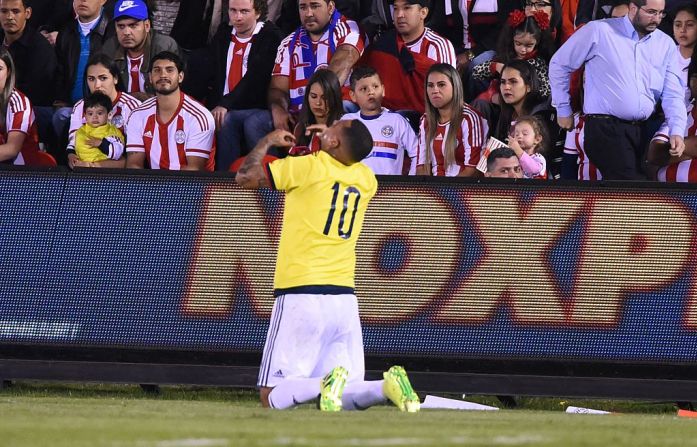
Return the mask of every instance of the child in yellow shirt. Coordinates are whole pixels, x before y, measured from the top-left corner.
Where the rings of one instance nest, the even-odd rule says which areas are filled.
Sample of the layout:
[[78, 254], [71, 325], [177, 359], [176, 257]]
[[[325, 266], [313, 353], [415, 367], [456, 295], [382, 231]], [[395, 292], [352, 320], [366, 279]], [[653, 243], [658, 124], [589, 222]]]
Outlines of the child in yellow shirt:
[[119, 159], [124, 149], [124, 137], [121, 131], [115, 126], [107, 121], [112, 107], [112, 102], [108, 96], [99, 92], [95, 92], [85, 98], [83, 107], [85, 123], [77, 130], [75, 138], [75, 152], [80, 161], [87, 162], [97, 162], [109, 159]]

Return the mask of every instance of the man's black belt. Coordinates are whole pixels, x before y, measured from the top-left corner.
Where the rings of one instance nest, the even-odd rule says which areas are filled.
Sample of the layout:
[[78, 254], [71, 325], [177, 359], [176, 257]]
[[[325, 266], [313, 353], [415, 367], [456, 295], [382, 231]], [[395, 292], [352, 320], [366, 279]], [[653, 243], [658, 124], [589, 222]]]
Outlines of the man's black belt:
[[612, 115], [604, 114], [586, 114], [585, 117], [595, 118], [600, 119], [612, 120], [621, 123], [631, 125], [642, 125], [646, 120], [627, 120], [616, 117]]

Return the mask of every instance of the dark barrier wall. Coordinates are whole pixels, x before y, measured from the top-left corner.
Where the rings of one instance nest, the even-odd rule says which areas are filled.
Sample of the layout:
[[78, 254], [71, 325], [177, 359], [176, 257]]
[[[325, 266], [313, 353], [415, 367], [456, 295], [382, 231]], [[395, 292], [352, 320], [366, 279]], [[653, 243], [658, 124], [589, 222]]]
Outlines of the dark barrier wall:
[[[589, 186], [540, 182], [488, 183], [380, 178], [380, 190], [370, 206], [358, 248], [357, 289], [363, 318], [366, 353], [373, 358], [420, 359], [423, 369], [438, 364], [459, 365], [458, 360], [549, 362], [601, 362], [693, 366], [697, 361], [697, 302], [695, 295], [697, 189], [661, 185]], [[269, 191], [253, 192], [240, 190], [229, 177], [102, 173], [40, 173], [6, 171], [0, 172], [0, 346], [30, 346], [173, 350], [230, 353], [261, 353], [272, 303], [272, 279], [282, 219], [283, 195]]]

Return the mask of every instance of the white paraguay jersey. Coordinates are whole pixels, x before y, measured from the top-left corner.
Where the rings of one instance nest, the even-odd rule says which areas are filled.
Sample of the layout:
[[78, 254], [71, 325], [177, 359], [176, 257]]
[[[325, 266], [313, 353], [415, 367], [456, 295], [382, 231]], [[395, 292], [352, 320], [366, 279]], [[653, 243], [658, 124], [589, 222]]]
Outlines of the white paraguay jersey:
[[385, 108], [384, 107], [379, 115], [371, 116], [366, 116], [358, 112], [343, 115], [342, 120], [348, 120], [357, 119], [364, 123], [370, 132], [373, 139], [373, 148], [370, 153], [362, 162], [371, 168], [376, 175], [401, 175], [404, 162], [405, 150], [412, 161], [409, 171], [409, 175], [414, 175], [416, 166], [415, 161], [418, 149], [418, 141], [416, 135], [406, 119], [402, 116]]
[[187, 164], [186, 156], [194, 156], [209, 159], [213, 150], [215, 125], [213, 116], [205, 107], [182, 92], [177, 111], [168, 122], [163, 123], [157, 118], [157, 97], [146, 100], [142, 105], [132, 112], [127, 125], [127, 152], [144, 152], [152, 169], [160, 169], [179, 170]]

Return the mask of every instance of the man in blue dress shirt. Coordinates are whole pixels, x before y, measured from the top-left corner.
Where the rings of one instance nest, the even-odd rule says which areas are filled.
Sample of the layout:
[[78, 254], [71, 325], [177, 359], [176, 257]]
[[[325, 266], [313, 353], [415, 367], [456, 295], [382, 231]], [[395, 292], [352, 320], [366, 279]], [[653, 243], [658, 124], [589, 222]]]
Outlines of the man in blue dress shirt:
[[686, 123], [685, 86], [681, 85], [676, 46], [673, 40], [657, 28], [665, 14], [665, 0], [631, 0], [628, 16], [590, 22], [579, 30], [559, 49], [550, 62], [550, 78], [553, 102], [558, 112], [558, 123], [562, 128], [572, 129], [574, 125], [569, 93], [570, 74], [585, 64], [584, 100], [585, 128], [585, 147], [589, 158], [600, 170], [604, 179], [625, 180], [645, 179], [642, 169], [645, 148], [641, 136], [642, 125], [654, 112], [659, 100], [670, 128], [670, 154], [680, 156], [685, 148], [683, 139]]

